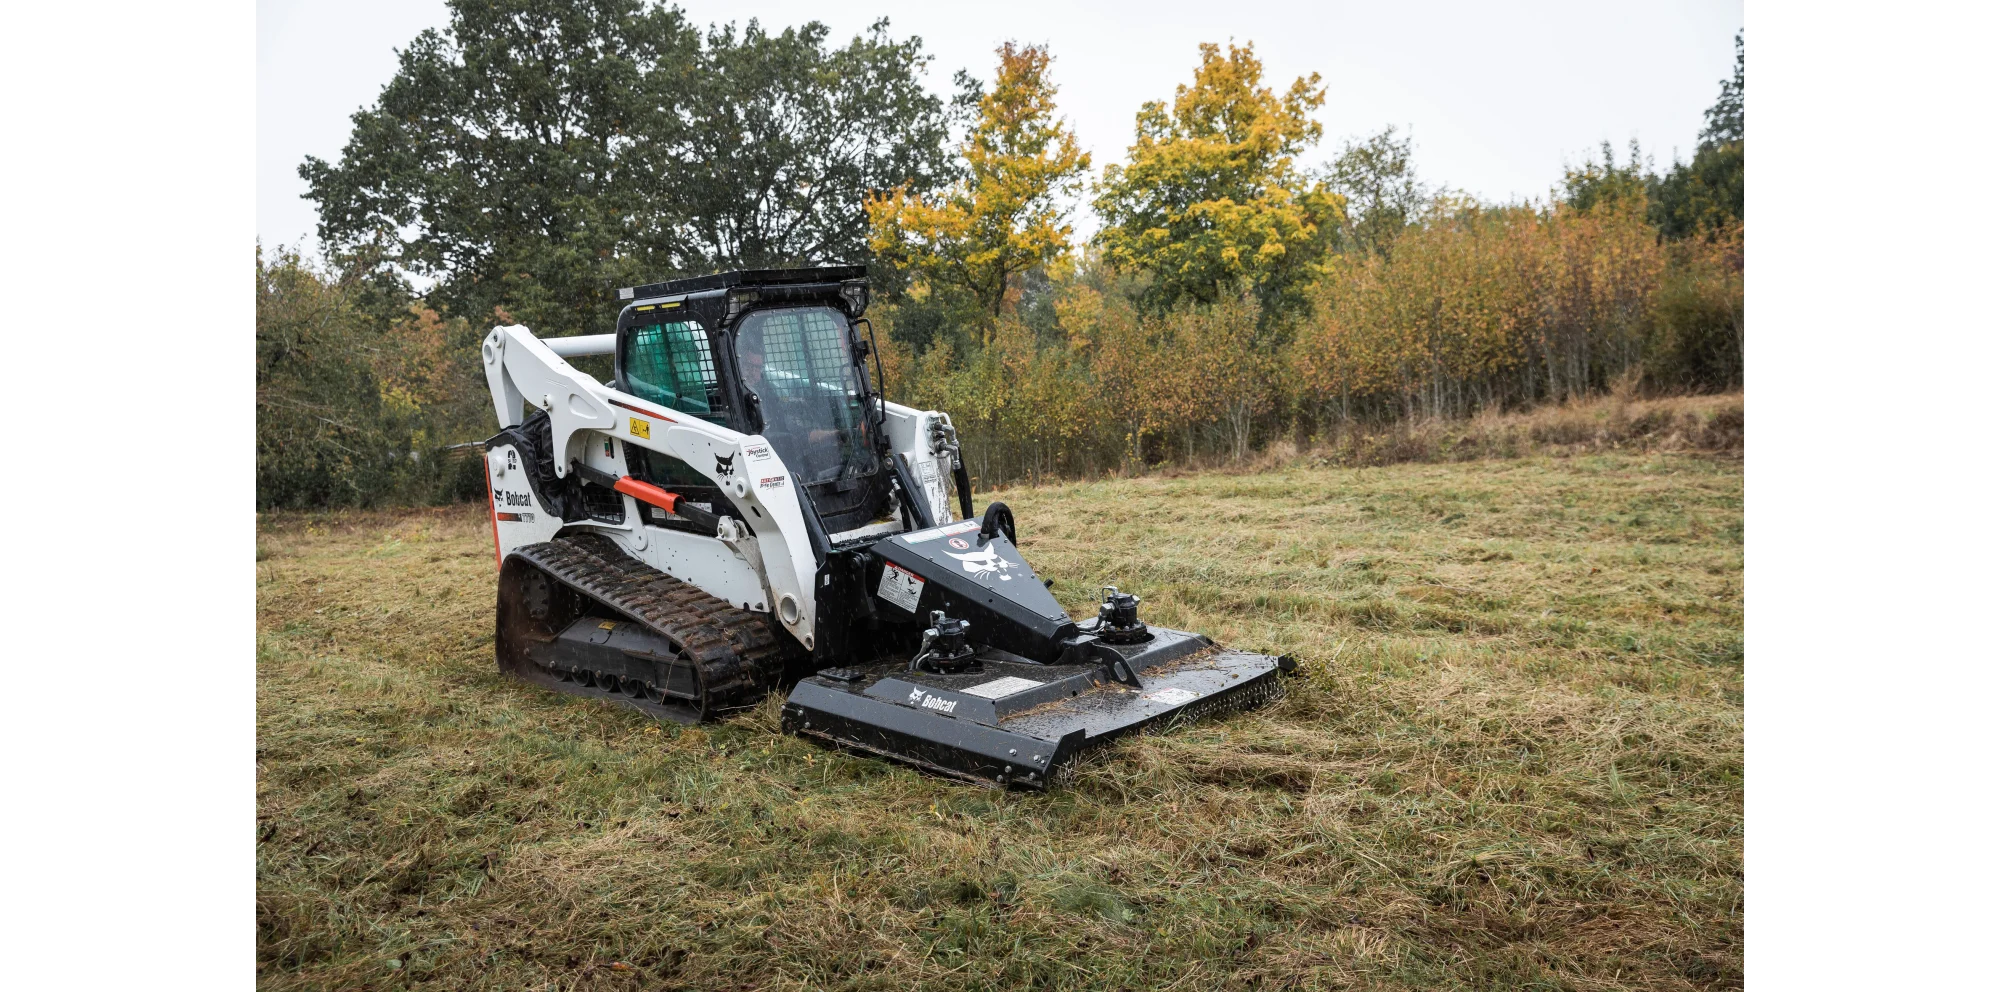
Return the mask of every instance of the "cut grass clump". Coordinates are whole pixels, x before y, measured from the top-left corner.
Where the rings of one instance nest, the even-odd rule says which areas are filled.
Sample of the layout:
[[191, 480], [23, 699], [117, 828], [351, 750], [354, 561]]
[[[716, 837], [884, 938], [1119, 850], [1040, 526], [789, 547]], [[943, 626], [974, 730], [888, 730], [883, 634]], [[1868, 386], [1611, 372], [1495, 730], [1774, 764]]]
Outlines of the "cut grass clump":
[[1352, 469], [1296, 463], [1264, 474], [1189, 474], [1007, 491], [1028, 556], [1072, 613], [1084, 614], [1105, 582], [1141, 594], [1147, 620], [1301, 660], [1285, 699], [1263, 710], [1131, 738], [1091, 756], [1064, 790], [1042, 795], [990, 792], [778, 735], [776, 700], [720, 724], [685, 729], [502, 679], [492, 662], [493, 556], [484, 508], [271, 515], [258, 520], [258, 984], [269, 989], [534, 988], [595, 989], [1395, 988], [1708, 989], [1742, 985], [1742, 471], [1733, 457], [1581, 448], [1565, 455]]

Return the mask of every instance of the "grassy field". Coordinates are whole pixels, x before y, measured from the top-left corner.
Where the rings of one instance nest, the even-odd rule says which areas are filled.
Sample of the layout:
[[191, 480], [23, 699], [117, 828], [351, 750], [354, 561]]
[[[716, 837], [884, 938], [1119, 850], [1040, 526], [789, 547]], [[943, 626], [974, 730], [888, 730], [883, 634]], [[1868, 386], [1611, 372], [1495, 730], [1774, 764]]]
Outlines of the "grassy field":
[[258, 557], [258, 976], [267, 989], [1524, 988], [1594, 990], [1740, 987], [1743, 978], [1742, 469], [1732, 458], [1612, 452], [1353, 469], [1323, 466], [1009, 490], [1027, 554], [1074, 613], [1107, 581], [1142, 594], [1148, 619], [1303, 660], [1278, 706], [1108, 748], [1055, 795], [1004, 794], [824, 751], [776, 733], [776, 702], [720, 725], [685, 730], [501, 679], [492, 660], [493, 554], [484, 508], [261, 518]]

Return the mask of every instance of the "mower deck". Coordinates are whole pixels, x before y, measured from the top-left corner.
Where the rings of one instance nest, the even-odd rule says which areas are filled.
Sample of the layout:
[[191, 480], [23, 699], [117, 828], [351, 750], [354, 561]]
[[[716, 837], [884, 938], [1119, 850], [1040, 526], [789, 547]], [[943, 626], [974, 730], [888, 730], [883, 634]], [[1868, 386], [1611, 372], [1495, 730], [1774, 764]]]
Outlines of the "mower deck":
[[972, 669], [949, 674], [911, 670], [902, 662], [859, 669], [829, 669], [800, 681], [783, 707], [783, 729], [838, 747], [855, 749], [987, 785], [1043, 789], [1082, 753], [1118, 735], [1156, 724], [1198, 719], [1257, 706], [1281, 696], [1279, 657], [1218, 649], [1201, 635], [1155, 627], [1144, 643], [1111, 646], [1123, 659], [1123, 668], [1098, 664], [1042, 664], [992, 647], [980, 652]]

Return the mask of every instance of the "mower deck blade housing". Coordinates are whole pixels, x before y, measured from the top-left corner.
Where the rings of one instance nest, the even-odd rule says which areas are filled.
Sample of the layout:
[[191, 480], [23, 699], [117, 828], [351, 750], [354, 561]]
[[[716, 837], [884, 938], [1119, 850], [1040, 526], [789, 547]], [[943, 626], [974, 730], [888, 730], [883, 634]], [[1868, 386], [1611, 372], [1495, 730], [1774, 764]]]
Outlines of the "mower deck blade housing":
[[800, 681], [782, 708], [783, 729], [836, 747], [857, 750], [991, 786], [1043, 789], [1079, 756], [1117, 736], [1149, 726], [1196, 720], [1261, 705], [1282, 695], [1278, 657], [1219, 649], [1201, 635], [1155, 627], [1146, 643], [1112, 646], [1125, 658], [1127, 682], [1100, 664], [1043, 664], [996, 649], [983, 650], [970, 670], [949, 674], [910, 670], [902, 663], [863, 669], [830, 669]]

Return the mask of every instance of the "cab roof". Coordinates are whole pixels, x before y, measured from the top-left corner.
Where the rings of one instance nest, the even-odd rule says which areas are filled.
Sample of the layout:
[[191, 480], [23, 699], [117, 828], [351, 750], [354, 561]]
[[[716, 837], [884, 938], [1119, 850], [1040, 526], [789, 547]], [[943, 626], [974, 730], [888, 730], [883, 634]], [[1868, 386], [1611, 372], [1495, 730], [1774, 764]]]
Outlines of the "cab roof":
[[749, 286], [773, 286], [835, 283], [868, 277], [866, 265], [838, 265], [816, 267], [738, 270], [703, 276], [690, 277], [634, 287], [620, 288], [618, 298], [627, 301]]

